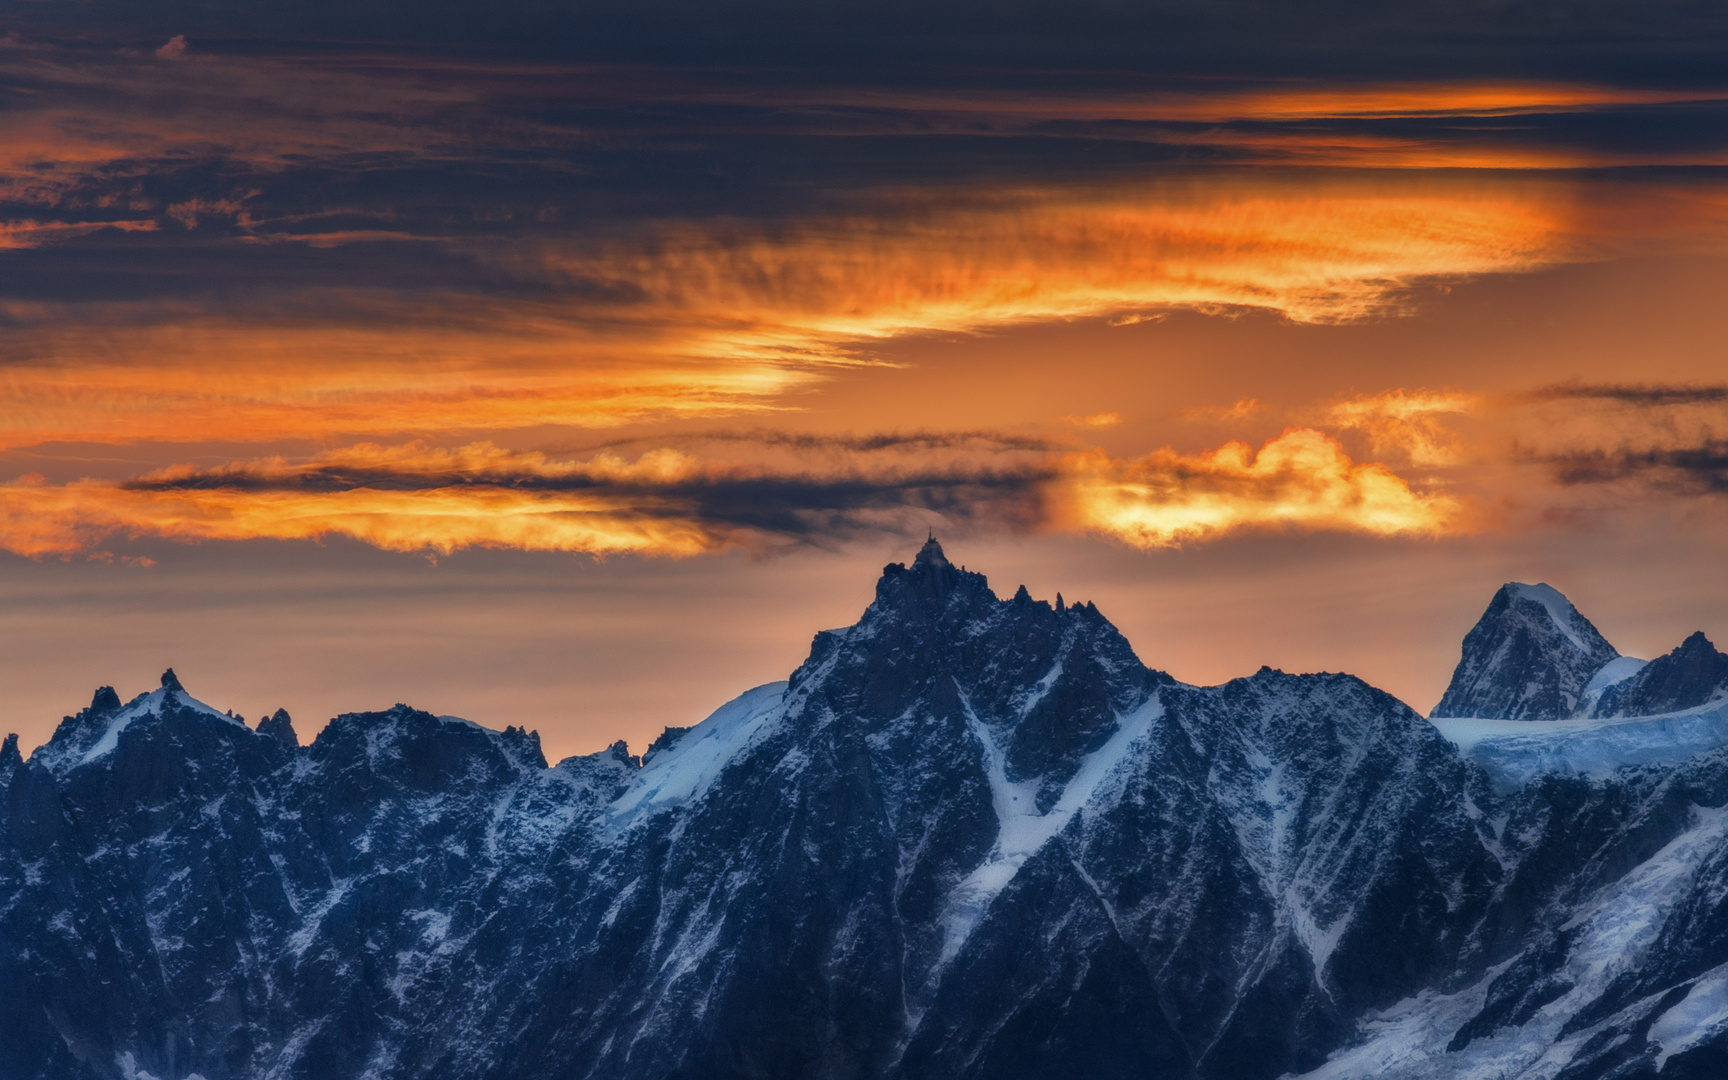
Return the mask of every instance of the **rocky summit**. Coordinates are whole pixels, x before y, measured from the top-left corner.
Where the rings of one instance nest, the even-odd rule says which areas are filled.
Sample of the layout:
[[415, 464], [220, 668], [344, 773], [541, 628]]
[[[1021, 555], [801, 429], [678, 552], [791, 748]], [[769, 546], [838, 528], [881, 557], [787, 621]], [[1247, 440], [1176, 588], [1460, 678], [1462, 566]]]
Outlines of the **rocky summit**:
[[106, 687], [25, 760], [14, 737], [0, 747], [0, 1076], [11, 1078], [796, 1078], [1361, 1077], [1721, 1078], [1728, 1069], [1728, 661], [1700, 634], [1650, 664], [1622, 656], [1553, 588], [1512, 584], [1496, 593], [1432, 719], [1349, 675], [1260, 672], [1214, 687], [1189, 686], [1146, 666], [1095, 605], [999, 597], [930, 541], [910, 565], [888, 565], [857, 624], [821, 634], [789, 681], [751, 689], [691, 729], [669, 728], [640, 759], [622, 745], [548, 766], [533, 732], [491, 729], [406, 707], [336, 717], [305, 747], [282, 711], [255, 727], [193, 698], [174, 675], [127, 703]]

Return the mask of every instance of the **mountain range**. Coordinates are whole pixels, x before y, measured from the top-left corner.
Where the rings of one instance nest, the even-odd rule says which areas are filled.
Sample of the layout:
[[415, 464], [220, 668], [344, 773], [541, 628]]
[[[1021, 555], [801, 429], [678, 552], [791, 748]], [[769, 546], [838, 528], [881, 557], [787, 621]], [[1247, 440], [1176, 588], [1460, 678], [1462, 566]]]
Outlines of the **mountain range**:
[[910, 565], [889, 564], [856, 625], [820, 633], [789, 680], [751, 689], [693, 728], [669, 728], [638, 758], [623, 744], [548, 766], [535, 732], [495, 729], [406, 707], [337, 716], [306, 746], [283, 711], [255, 725], [194, 699], [173, 674], [126, 703], [107, 687], [25, 760], [14, 735], [0, 747], [0, 1078], [162, 1080], [261, 1078], [1156, 1078], [1395, 1077], [1692, 1078], [1728, 1076], [1728, 660], [1700, 633], [1651, 662], [1622, 657], [1557, 590], [1510, 583], [1493, 595], [1432, 718], [1350, 675], [1261, 671], [1214, 687], [1190, 686], [1145, 665], [1095, 605], [999, 596], [930, 540]]

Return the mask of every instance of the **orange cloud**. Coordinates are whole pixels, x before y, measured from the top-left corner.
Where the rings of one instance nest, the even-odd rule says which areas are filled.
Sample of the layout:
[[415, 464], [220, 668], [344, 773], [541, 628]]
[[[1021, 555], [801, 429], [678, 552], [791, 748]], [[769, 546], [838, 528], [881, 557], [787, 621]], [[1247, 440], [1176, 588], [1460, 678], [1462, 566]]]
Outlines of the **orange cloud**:
[[1408, 482], [1380, 463], [1354, 463], [1334, 438], [1313, 429], [1291, 428], [1256, 451], [1235, 440], [1213, 451], [1185, 456], [1167, 448], [1135, 460], [1114, 460], [1101, 453], [1075, 455], [1065, 460], [1063, 521], [1072, 527], [1109, 536], [1141, 548], [1171, 547], [1185, 542], [1206, 540], [1243, 529], [1278, 527], [1351, 531], [1379, 535], [1433, 535], [1445, 531], [1461, 509], [1455, 498], [1413, 491]]
[[1480, 396], [1455, 392], [1398, 389], [1377, 395], [1361, 396], [1333, 405], [1328, 413], [1327, 422], [1337, 427], [1360, 430], [1367, 434], [1375, 453], [1397, 450], [1404, 453], [1413, 465], [1442, 466], [1460, 463], [1464, 450], [1464, 435], [1443, 418], [1472, 414], [1480, 405]]
[[[89, 550], [115, 534], [184, 540], [319, 539], [334, 535], [348, 536], [386, 550], [450, 552], [472, 546], [602, 554], [629, 552], [685, 556], [729, 546], [720, 528], [694, 521], [673, 502], [636, 489], [624, 496], [605, 489], [605, 481], [666, 482], [685, 469], [675, 453], [650, 454], [631, 464], [605, 455], [588, 464], [555, 464], [536, 454], [512, 454], [484, 444], [453, 450], [435, 450], [416, 444], [394, 448], [362, 445], [326, 454], [297, 466], [277, 458], [219, 470], [167, 469], [125, 484], [84, 481], [56, 487], [29, 480], [0, 486], [0, 548], [33, 557]], [[500, 482], [499, 469], [514, 477], [587, 478], [597, 481], [595, 489], [531, 490]], [[325, 490], [294, 484], [311, 476], [366, 469], [374, 483]], [[412, 482], [402, 490], [388, 486], [390, 480]]]
[[386, 550], [447, 552], [475, 547], [602, 554], [625, 552], [690, 555], [727, 546], [715, 533], [683, 520], [653, 516], [638, 506], [620, 506], [607, 499], [567, 493], [545, 494], [493, 489], [451, 488], [407, 493], [369, 490], [330, 493], [237, 491], [232, 489], [165, 492], [132, 491], [90, 482], [61, 488], [0, 488], [0, 531], [4, 548], [30, 557], [83, 550], [116, 533], [184, 540], [316, 539], [342, 534]]
[[1341, 168], [1545, 170], [1624, 167], [1643, 165], [1712, 166], [1728, 165], [1728, 149], [1608, 148], [1584, 145], [1540, 145], [1508, 137], [1504, 130], [1452, 130], [1425, 135], [1407, 135], [1322, 129], [1265, 127], [1244, 129], [1222, 126], [1200, 129], [1158, 128], [1147, 136], [1151, 141], [1176, 146], [1204, 147], [1224, 152], [1228, 160], [1249, 163]]
[[125, 231], [153, 231], [158, 227], [154, 220], [114, 220], [70, 223], [66, 222], [46, 222], [27, 219], [11, 221], [0, 221], [0, 250], [15, 250], [36, 247], [46, 243], [60, 241], [106, 229]]
[[[56, 440], [104, 443], [324, 439], [355, 433], [444, 433], [554, 425], [603, 428], [648, 417], [671, 418], [764, 411], [776, 407], [774, 398], [810, 381], [823, 358], [723, 357], [705, 361], [679, 355], [688, 343], [654, 326], [613, 328], [607, 336], [534, 305], [482, 303], [456, 297], [442, 310], [414, 305], [377, 310], [376, 325], [300, 323], [286, 317], [243, 322], [193, 313], [153, 325], [50, 325], [9, 335], [14, 353], [29, 357], [0, 370], [0, 443], [14, 447]], [[54, 307], [29, 313], [46, 324], [70, 312]]]
[[1215, 121], [1230, 120], [1295, 120], [1352, 117], [1489, 116], [1539, 112], [1586, 110], [1614, 106], [1666, 104], [1728, 100], [1728, 92], [1719, 89], [1666, 90], [1561, 82], [1489, 82], [1414, 82], [1327, 86], [1292, 84], [1213, 93], [1204, 92], [1170, 97], [1171, 105], [1152, 107], [1161, 118]]
[[1239, 175], [1094, 189], [882, 193], [867, 212], [790, 222], [773, 230], [741, 222], [659, 223], [626, 240], [586, 248], [564, 239], [473, 247], [473, 256], [557, 290], [582, 288], [621, 298], [601, 306], [576, 299], [515, 300], [446, 294], [420, 298], [309, 294], [249, 318], [187, 305], [162, 310], [116, 305], [11, 305], [7, 341], [11, 362], [0, 373], [0, 443], [250, 440], [489, 431], [543, 425], [601, 427], [653, 417], [711, 416], [781, 407], [784, 396], [837, 366], [866, 362], [859, 350], [873, 342], [929, 331], [967, 332], [1021, 323], [1161, 308], [1267, 308], [1301, 322], [1336, 322], [1396, 311], [1406, 290], [1421, 281], [1526, 270], [1577, 256], [1566, 187], [1551, 184], [1401, 183], [1341, 178], [1270, 181]]
[[1117, 425], [1122, 421], [1120, 412], [1109, 412], [1087, 415], [1066, 416], [1062, 418], [1063, 422], [1076, 427], [1093, 428], [1103, 428]]
[[988, 114], [1044, 119], [1139, 120], [1198, 123], [1310, 121], [1328, 119], [1495, 116], [1728, 100], [1728, 92], [1721, 89], [1667, 90], [1562, 82], [1495, 82], [1433, 81], [1325, 85], [1299, 82], [1255, 86], [1170, 88], [1142, 91], [1112, 87], [1093, 92], [960, 91], [934, 94], [883, 89], [822, 88], [739, 97], [734, 100], [905, 108], [913, 111]]
[[772, 233], [735, 224], [667, 226], [653, 231], [639, 248], [588, 254], [545, 248], [540, 257], [547, 268], [585, 279], [618, 280], [674, 307], [742, 320], [768, 337], [865, 340], [913, 331], [961, 329], [1161, 307], [1257, 307], [1309, 322], [1348, 320], [1386, 312], [1415, 280], [1521, 270], [1568, 258], [1573, 226], [1566, 185], [1393, 182], [1378, 178], [1267, 179], [1238, 173], [1106, 188], [961, 192], [886, 192], [870, 214], [797, 223]]
[[85, 481], [53, 486], [34, 475], [0, 487], [0, 548], [35, 557], [96, 550], [114, 534], [182, 540], [309, 539], [344, 535], [387, 550], [447, 552], [470, 547], [684, 556], [779, 539], [833, 540], [860, 530], [904, 529], [908, 514], [990, 522], [1006, 528], [1052, 528], [1104, 533], [1141, 547], [1167, 546], [1264, 526], [1341, 529], [1381, 535], [1442, 532], [1458, 509], [1454, 499], [1417, 493], [1383, 465], [1353, 463], [1333, 439], [1313, 430], [1290, 429], [1258, 452], [1236, 441], [1208, 453], [1183, 456], [1167, 449], [1133, 461], [1092, 454], [1041, 455], [1005, 447], [991, 460], [932, 464], [926, 456], [788, 469], [699, 460], [666, 448], [627, 460], [605, 452], [577, 462], [480, 443], [454, 448], [360, 444], [294, 462], [277, 456], [212, 468], [176, 465], [123, 483]]
[[1241, 398], [1229, 406], [1188, 406], [1183, 408], [1181, 414], [1184, 418], [1195, 420], [1226, 421], [1245, 420], [1264, 411], [1266, 407], [1256, 398]]
[[1052, 134], [1051, 125], [1109, 124], [1108, 137], [1217, 149], [1227, 161], [1384, 168], [1564, 169], [1634, 165], [1713, 165], [1728, 160], [1723, 149], [1619, 148], [1545, 145], [1504, 125], [1477, 130], [1453, 124], [1419, 135], [1362, 129], [1369, 122], [1518, 117], [1642, 106], [1683, 106], [1728, 100], [1724, 88], [1670, 90], [1552, 81], [1463, 81], [1324, 83], [1293, 80], [1249, 85], [1171, 84], [1149, 88], [1123, 84], [1068, 91], [972, 88], [933, 91], [844, 86], [739, 87], [684, 74], [639, 69], [613, 73], [608, 85], [583, 88], [590, 96], [732, 104], [761, 110], [780, 124], [800, 113], [808, 133], [855, 134], [898, 131], [964, 134]]

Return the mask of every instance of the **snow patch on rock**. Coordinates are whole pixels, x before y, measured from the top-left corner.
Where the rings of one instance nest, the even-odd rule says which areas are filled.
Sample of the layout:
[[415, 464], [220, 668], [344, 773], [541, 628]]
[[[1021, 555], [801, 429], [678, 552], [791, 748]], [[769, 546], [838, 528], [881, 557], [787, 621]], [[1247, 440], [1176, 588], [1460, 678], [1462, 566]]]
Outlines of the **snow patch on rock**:
[[[1493, 1077], [1505, 1080], [1550, 1080], [1560, 1074], [1612, 1018], [1567, 1033], [1566, 1024], [1587, 1004], [1601, 997], [1618, 976], [1638, 969], [1676, 905], [1680, 903], [1701, 868], [1728, 839], [1728, 808], [1693, 808], [1692, 826], [1624, 877], [1598, 891], [1562, 929], [1576, 929], [1579, 933], [1559, 973], [1570, 988], [1543, 1006], [1526, 1022], [1475, 1040], [1459, 1051], [1446, 1052], [1453, 1035], [1480, 1010], [1493, 980], [1507, 965], [1491, 970], [1477, 982], [1453, 994], [1425, 992], [1372, 1016], [1362, 1026], [1363, 1040], [1308, 1074], [1302, 1080], [1451, 1080], [1458, 1077]], [[1692, 1013], [1676, 1015], [1663, 1045], [1666, 1052], [1677, 1052], [1706, 1035], [1691, 1020], [1714, 1021], [1719, 1008], [1728, 1010], [1728, 999], [1706, 988]], [[1684, 1000], [1664, 1017], [1685, 1007]]]
[[610, 821], [614, 829], [626, 828], [636, 817], [662, 807], [680, 804], [699, 798], [725, 769], [777, 719], [784, 715], [783, 704], [788, 683], [781, 681], [758, 686], [727, 703], [679, 739], [672, 747], [659, 753], [637, 773], [633, 786], [609, 806]]
[[1538, 603], [1545, 608], [1554, 625], [1581, 653], [1589, 653], [1592, 649], [1587, 643], [1579, 625], [1580, 615], [1566, 597], [1557, 590], [1545, 583], [1530, 585], [1519, 583], [1511, 583], [1507, 587], [1513, 596]]
[[162, 687], [137, 698], [111, 718], [101, 737], [77, 759], [77, 766], [89, 764], [106, 755], [117, 747], [119, 735], [134, 721], [147, 717], [159, 717], [171, 700], [176, 705], [245, 728], [243, 722], [192, 697], [183, 690], [169, 687]]
[[1728, 963], [1708, 972], [1695, 983], [1684, 999], [1660, 1016], [1650, 1028], [1646, 1038], [1661, 1048], [1654, 1065], [1659, 1072], [1671, 1056], [1687, 1051], [1728, 1027]]

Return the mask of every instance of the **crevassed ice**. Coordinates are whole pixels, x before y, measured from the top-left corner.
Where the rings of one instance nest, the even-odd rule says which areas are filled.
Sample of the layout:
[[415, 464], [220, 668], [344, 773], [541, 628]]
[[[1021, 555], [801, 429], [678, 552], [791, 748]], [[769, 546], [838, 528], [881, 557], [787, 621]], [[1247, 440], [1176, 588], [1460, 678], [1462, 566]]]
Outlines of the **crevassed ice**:
[[1644, 717], [1560, 720], [1541, 723], [1481, 718], [1432, 718], [1428, 721], [1461, 752], [1484, 767], [1504, 791], [1519, 787], [1538, 774], [1551, 773], [1604, 776], [1626, 767], [1672, 763], [1728, 746], [1728, 702], [1718, 701], [1686, 710]]

